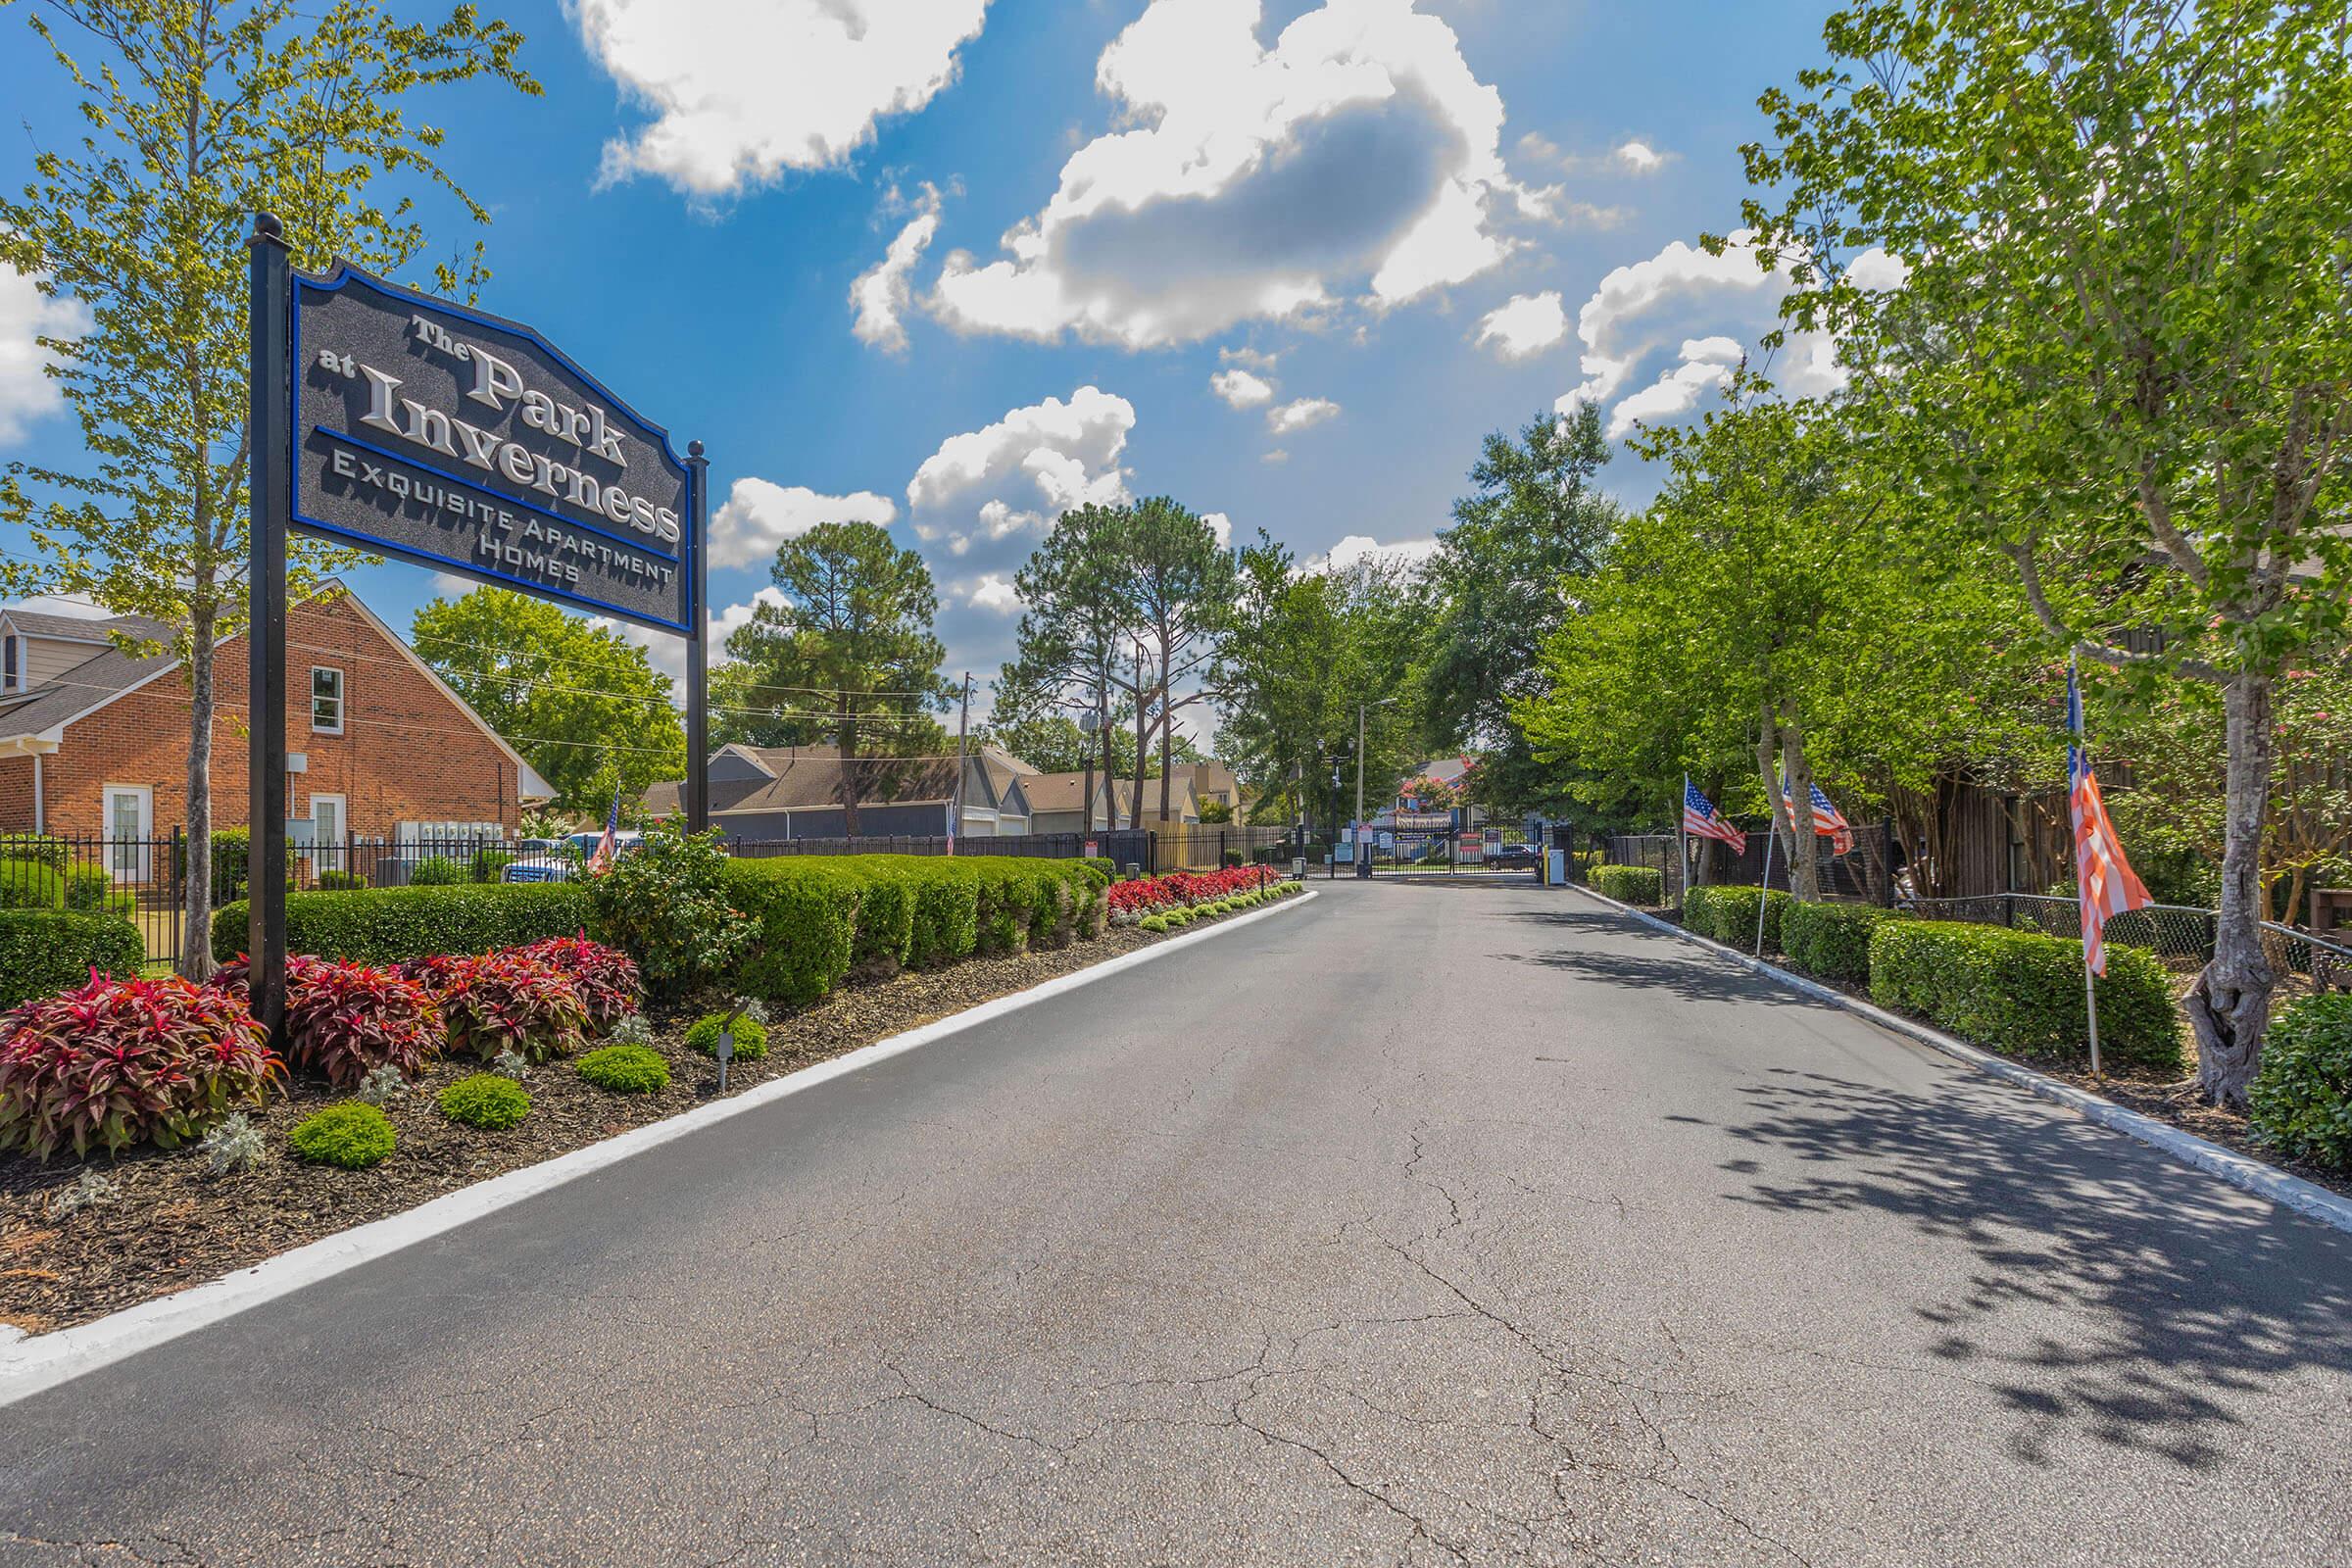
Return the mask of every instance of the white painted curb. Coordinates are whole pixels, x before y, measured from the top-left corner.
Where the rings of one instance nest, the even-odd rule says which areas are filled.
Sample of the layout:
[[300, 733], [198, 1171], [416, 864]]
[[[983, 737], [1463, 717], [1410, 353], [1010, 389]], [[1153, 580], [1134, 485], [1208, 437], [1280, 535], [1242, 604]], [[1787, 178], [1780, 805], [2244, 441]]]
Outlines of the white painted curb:
[[2074, 1111], [2093, 1123], [2124, 1134], [2238, 1188], [2352, 1235], [2352, 1201], [2322, 1187], [1945, 1034], [1923, 1023], [1895, 1014], [1580, 886], [1573, 890], [1653, 928], [1690, 942], [1808, 997], [1851, 1012]]
[[0, 1326], [0, 1407], [433, 1237], [650, 1150], [843, 1076], [1309, 902], [1317, 895], [1310, 891], [1054, 978], [626, 1133], [441, 1197], [410, 1210], [328, 1236], [208, 1282], [74, 1327], [28, 1338]]

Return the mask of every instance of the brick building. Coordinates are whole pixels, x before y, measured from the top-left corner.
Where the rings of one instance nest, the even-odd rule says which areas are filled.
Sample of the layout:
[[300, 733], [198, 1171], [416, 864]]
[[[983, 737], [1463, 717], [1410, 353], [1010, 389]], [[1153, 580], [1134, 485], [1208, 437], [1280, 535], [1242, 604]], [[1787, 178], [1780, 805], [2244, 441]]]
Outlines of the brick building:
[[[286, 747], [297, 760], [289, 781], [289, 810], [327, 843], [349, 837], [392, 842], [480, 833], [514, 838], [521, 807], [550, 797], [546, 783], [353, 594], [334, 584], [288, 612]], [[165, 629], [133, 617], [84, 619], [0, 607], [0, 830], [130, 839], [166, 838], [184, 823], [190, 692], [186, 670], [168, 651], [143, 657], [118, 646], [113, 635], [163, 637]], [[220, 645], [211, 794], [216, 826], [248, 825], [247, 641], [241, 634]]]

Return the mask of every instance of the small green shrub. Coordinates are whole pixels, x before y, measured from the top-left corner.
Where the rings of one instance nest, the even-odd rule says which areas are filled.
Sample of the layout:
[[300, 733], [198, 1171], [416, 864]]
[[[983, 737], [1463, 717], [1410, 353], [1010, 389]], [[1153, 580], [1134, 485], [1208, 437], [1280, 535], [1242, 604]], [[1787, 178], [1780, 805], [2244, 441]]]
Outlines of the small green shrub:
[[[763, 1058], [767, 1053], [765, 1024], [747, 1013], [736, 1019], [732, 1031], [734, 1039], [733, 1054], [738, 1060], [756, 1060]], [[684, 1039], [688, 1047], [708, 1056], [716, 1057], [718, 1039], [725, 1027], [727, 1013], [714, 1011], [698, 1018], [687, 1030]]]
[[1811, 902], [1791, 905], [1782, 915], [1781, 938], [1791, 965], [1800, 971], [1827, 980], [1860, 984], [1868, 981], [1870, 939], [1879, 924], [1889, 919], [1910, 918], [1909, 913], [1868, 905]]
[[306, 1160], [355, 1170], [372, 1167], [390, 1156], [396, 1149], [396, 1134], [388, 1118], [375, 1106], [354, 1102], [343, 1102], [326, 1107], [300, 1122], [288, 1136], [294, 1151]]
[[[371, 964], [397, 963], [437, 955], [475, 955], [578, 933], [589, 917], [587, 894], [577, 882], [410, 887], [299, 893], [287, 898], [288, 951]], [[246, 950], [249, 906], [236, 901], [216, 911], [211, 935], [214, 956], [224, 962]]]
[[27, 859], [41, 862], [61, 871], [67, 867], [69, 846], [63, 838], [25, 833], [0, 833], [0, 858]]
[[[1881, 920], [1870, 935], [1870, 995], [1882, 1005], [1913, 1012], [1964, 1038], [2004, 1054], [2030, 1058], [2075, 1060], [2087, 1054], [2087, 1028], [2080, 942], [1987, 925], [1909, 920]], [[2167, 970], [2144, 950], [2110, 945], [2106, 974], [2096, 982], [2103, 1060], [2178, 1072], [2182, 1063], [2180, 1023]]]
[[481, 848], [474, 853], [470, 866], [471, 880], [485, 884], [499, 881], [505, 868], [514, 862], [514, 857], [511, 852], [490, 848]]
[[1139, 928], [1147, 932], [1157, 934], [1165, 933], [1169, 928], [1168, 922], [1163, 914], [1153, 913], [1143, 917], [1139, 924]]
[[444, 1088], [437, 1097], [440, 1109], [451, 1121], [483, 1130], [504, 1131], [522, 1122], [531, 1107], [528, 1094], [515, 1082], [495, 1072], [479, 1072], [461, 1079]]
[[655, 1050], [636, 1046], [608, 1046], [582, 1055], [576, 1064], [579, 1077], [594, 1086], [618, 1094], [649, 1094], [666, 1088], [671, 1080], [666, 1062]]
[[840, 867], [834, 857], [790, 857], [735, 860], [725, 866], [721, 887], [729, 906], [742, 911], [756, 936], [732, 975], [744, 993], [797, 1006], [811, 1004], [839, 986], [848, 977], [856, 947], [863, 879]]
[[678, 997], [724, 980], [751, 949], [760, 929], [757, 914], [733, 900], [735, 872], [741, 867], [774, 862], [732, 861], [719, 848], [716, 830], [696, 836], [667, 828], [649, 833], [637, 849], [616, 858], [609, 871], [586, 882], [591, 912], [587, 934], [629, 955], [638, 964], [644, 985], [654, 996]]
[[1653, 906], [1662, 902], [1662, 873], [1654, 867], [1603, 865], [1592, 872], [1592, 886], [1603, 896], [1628, 905]]
[[91, 970], [126, 978], [137, 976], [144, 960], [144, 946], [139, 931], [130, 922], [111, 914], [50, 909], [28, 910], [0, 908], [0, 1011], [23, 1003], [72, 990], [87, 981]]
[[2286, 1156], [2339, 1169], [2352, 1169], [2352, 993], [2308, 997], [2293, 1004], [2269, 1029], [2255, 1079], [2250, 1089], [2249, 1121], [2261, 1139]]
[[319, 891], [348, 891], [366, 889], [370, 885], [367, 876], [363, 873], [332, 868], [319, 870], [316, 880]]
[[28, 909], [60, 909], [65, 907], [66, 878], [60, 871], [42, 861], [17, 858], [0, 858], [0, 908]]
[[443, 856], [431, 856], [419, 860], [409, 872], [408, 885], [419, 887], [452, 886], [473, 881], [466, 867], [455, 858]]
[[1793, 901], [1788, 893], [1774, 889], [1767, 899], [1759, 888], [1740, 886], [1691, 887], [1686, 894], [1685, 924], [1695, 933], [1746, 952], [1756, 951], [1759, 899], [1763, 900], [1764, 928], [1763, 952], [1770, 953], [1781, 951], [1783, 919]]

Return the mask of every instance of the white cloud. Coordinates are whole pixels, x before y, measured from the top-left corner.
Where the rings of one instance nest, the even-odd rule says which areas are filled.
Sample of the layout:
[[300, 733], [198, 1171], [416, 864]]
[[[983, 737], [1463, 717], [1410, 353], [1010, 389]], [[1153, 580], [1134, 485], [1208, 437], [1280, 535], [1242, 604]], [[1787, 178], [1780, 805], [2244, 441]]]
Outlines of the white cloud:
[[33, 595], [12, 603], [11, 608], [43, 613], [83, 619], [101, 619], [110, 617], [116, 612], [88, 600], [50, 595]]
[[782, 486], [759, 477], [746, 477], [735, 480], [728, 499], [712, 519], [709, 539], [709, 564], [715, 568], [765, 564], [784, 541], [800, 536], [823, 521], [861, 521], [887, 525], [897, 516], [896, 506], [888, 497], [864, 490], [845, 496], [828, 496], [799, 485]]
[[1289, 462], [1290, 455], [1287, 449], [1278, 448], [1269, 450], [1261, 455], [1260, 462], [1269, 465], [1279, 465]]
[[1236, 368], [1213, 373], [1210, 379], [1211, 390], [1234, 409], [1247, 409], [1269, 403], [1276, 393], [1273, 383], [1246, 369]]
[[1320, 398], [1305, 398], [1268, 410], [1267, 418], [1269, 427], [1275, 434], [1282, 435], [1308, 428], [1336, 416], [1341, 411], [1340, 404]]
[[1555, 289], [1531, 296], [1517, 295], [1483, 318], [1476, 341], [1482, 345], [1491, 343], [1504, 359], [1521, 360], [1555, 346], [1568, 335], [1569, 325], [1561, 295]]
[[0, 441], [18, 440], [30, 420], [56, 412], [64, 403], [57, 383], [43, 371], [54, 357], [37, 342], [40, 337], [73, 338], [90, 330], [89, 313], [75, 300], [44, 297], [32, 277], [0, 265]]
[[1100, 57], [1097, 85], [1117, 104], [1120, 128], [1087, 142], [1066, 161], [1050, 204], [1004, 235], [1004, 258], [980, 266], [962, 252], [949, 257], [928, 305], [956, 328], [1054, 339], [1065, 331], [1133, 348], [1197, 339], [1250, 318], [1283, 318], [1330, 309], [1360, 287], [1370, 308], [1390, 308], [1491, 269], [1511, 247], [1494, 230], [1494, 207], [1523, 197], [1497, 153], [1504, 111], [1499, 94], [1472, 74], [1450, 26], [1405, 0], [1332, 0], [1286, 25], [1270, 50], [1259, 42], [1260, 0], [1155, 0]]
[[1223, 513], [1202, 514], [1202, 520], [1209, 528], [1220, 548], [1230, 548], [1232, 539], [1232, 523], [1229, 515]]
[[904, 352], [907, 343], [903, 318], [911, 302], [910, 272], [936, 234], [940, 220], [941, 197], [937, 188], [926, 182], [911, 207], [916, 215], [906, 223], [887, 248], [884, 257], [853, 282], [849, 298], [855, 313], [853, 331], [859, 340], [890, 353]]
[[1672, 161], [1674, 155], [1660, 151], [1642, 140], [1630, 138], [1613, 149], [1611, 157], [1615, 165], [1625, 172], [1637, 175], [1644, 175], [1656, 172]]
[[1366, 562], [1386, 562], [1408, 566], [1418, 566], [1436, 554], [1440, 543], [1434, 538], [1409, 539], [1384, 544], [1366, 535], [1352, 534], [1341, 538], [1328, 552], [1308, 558], [1301, 566], [1308, 573], [1345, 570]]
[[1046, 526], [1063, 511], [1091, 503], [1112, 504], [1128, 499], [1127, 473], [1118, 461], [1135, 422], [1135, 409], [1127, 400], [1090, 385], [1077, 389], [1066, 402], [1050, 396], [1042, 403], [1009, 411], [1003, 418], [980, 429], [951, 436], [921, 465], [907, 486], [907, 503], [919, 536], [929, 541], [946, 540], [959, 555], [979, 539], [998, 540]]
[[1245, 346], [1234, 348], [1221, 348], [1217, 354], [1221, 363], [1238, 365], [1252, 370], [1271, 373], [1277, 366], [1278, 356]]
[[654, 111], [653, 122], [607, 143], [602, 176], [611, 181], [650, 172], [698, 197], [714, 198], [774, 180], [786, 170], [813, 170], [839, 164], [873, 136], [880, 117], [917, 112], [955, 77], [957, 48], [981, 30], [988, 0], [567, 0], [588, 50], [631, 98]]
[[1024, 607], [1013, 583], [1000, 573], [990, 573], [983, 576], [972, 586], [967, 595], [967, 603], [976, 608], [1009, 615], [1019, 613]]
[[[1720, 257], [1677, 240], [1655, 256], [1612, 270], [1577, 314], [1585, 381], [1557, 401], [1563, 415], [1591, 402], [1608, 409], [1606, 431], [1613, 440], [1630, 434], [1639, 422], [1658, 422], [1690, 412], [1712, 391], [1727, 385], [1745, 345], [1777, 325], [1780, 302], [1794, 286], [1785, 271], [1765, 271], [1747, 247], [1751, 235], [1738, 230]], [[1829, 333], [1791, 331], [1769, 365], [1758, 367], [1779, 390], [1793, 396], [1820, 396], [1843, 387], [1847, 374], [1837, 363], [1837, 343]], [[1866, 288], [1899, 287], [1904, 274], [1901, 264], [1875, 250], [1855, 260], [1853, 276]]]

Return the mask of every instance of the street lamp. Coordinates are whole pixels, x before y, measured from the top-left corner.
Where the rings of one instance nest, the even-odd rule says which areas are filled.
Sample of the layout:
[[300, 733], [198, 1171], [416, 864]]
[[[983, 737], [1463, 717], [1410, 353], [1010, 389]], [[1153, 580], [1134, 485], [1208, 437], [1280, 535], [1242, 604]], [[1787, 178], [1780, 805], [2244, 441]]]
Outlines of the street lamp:
[[1394, 697], [1370, 704], [1358, 703], [1358, 730], [1356, 740], [1356, 789], [1354, 830], [1356, 845], [1356, 859], [1360, 862], [1369, 858], [1365, 852], [1363, 836], [1364, 818], [1364, 769], [1365, 720], [1367, 710], [1395, 706], [1398, 699]]

